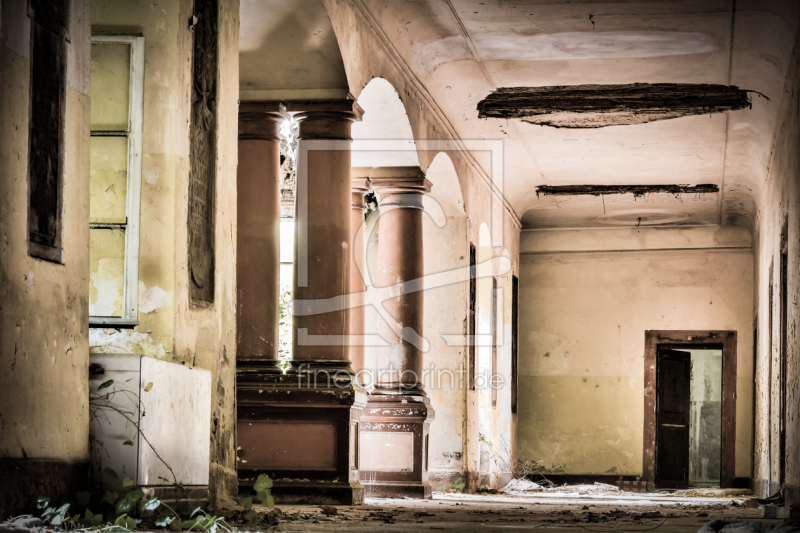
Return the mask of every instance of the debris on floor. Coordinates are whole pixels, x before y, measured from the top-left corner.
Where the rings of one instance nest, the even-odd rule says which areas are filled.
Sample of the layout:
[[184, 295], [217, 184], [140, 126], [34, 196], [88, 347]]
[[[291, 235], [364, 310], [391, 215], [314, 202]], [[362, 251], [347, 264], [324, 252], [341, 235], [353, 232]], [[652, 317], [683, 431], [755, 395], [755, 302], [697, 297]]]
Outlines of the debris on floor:
[[737, 499], [748, 498], [753, 496], [752, 492], [748, 489], [731, 489], [709, 488], [691, 488], [693, 489], [679, 490], [670, 492], [662, 491], [677, 497], [695, 497], [718, 498], [728, 498]]
[[800, 523], [793, 521], [771, 523], [751, 520], [735, 521], [715, 520], [703, 526], [697, 533], [800, 533]]
[[527, 479], [512, 479], [502, 490], [509, 494], [516, 494], [520, 493], [523, 494], [535, 492], [543, 492], [544, 488], [540, 485]]
[[588, 484], [584, 485], [566, 485], [558, 487], [554, 487], [545, 489], [546, 492], [555, 492], [574, 493], [576, 492], [580, 495], [588, 495], [601, 494], [616, 493], [621, 492], [619, 488], [615, 486], [596, 482], [595, 484], [591, 485]]

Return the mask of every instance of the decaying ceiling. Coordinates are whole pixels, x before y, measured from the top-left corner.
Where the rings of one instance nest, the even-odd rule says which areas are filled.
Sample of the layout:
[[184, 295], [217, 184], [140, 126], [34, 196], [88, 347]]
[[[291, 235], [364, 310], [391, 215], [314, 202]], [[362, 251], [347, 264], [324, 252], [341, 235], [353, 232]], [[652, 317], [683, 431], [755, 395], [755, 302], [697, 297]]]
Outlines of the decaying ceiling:
[[681, 84], [671, 83], [649, 84], [633, 84], [500, 88], [478, 103], [478, 117], [483, 118], [515, 118], [534, 124], [567, 128], [597, 128], [606, 126], [639, 124], [694, 115], [710, 114], [747, 108], [750, 104], [747, 91], [731, 86], [704, 84]]
[[[446, 118], [461, 140], [502, 140], [504, 169], [501, 191], [525, 227], [593, 227], [609, 220], [636, 225], [647, 212], [669, 224], [729, 224], [752, 227], [765, 180], [771, 145], [784, 97], [784, 82], [800, 16], [800, 4], [791, 0], [777, 0], [768, 3], [727, 0], [668, 0], [653, 2], [622, 0], [611, 3], [559, 0], [542, 2], [467, 0], [411, 0], [387, 3], [382, 0], [360, 0], [355, 7], [375, 31], [390, 40], [394, 62], [424, 86], [438, 115]], [[581, 185], [676, 185], [713, 184], [719, 192], [695, 195], [655, 194], [642, 198], [635, 195], [559, 196], [537, 194], [537, 187]], [[577, 88], [583, 91], [563, 114], [541, 114], [543, 91], [562, 86], [561, 98]], [[273, 43], [294, 19], [283, 15], [267, 34], [243, 20], [241, 42]], [[242, 79], [250, 81], [241, 90], [258, 91], [259, 76], [267, 72], [251, 51], [242, 51]], [[382, 64], [370, 54], [387, 55], [384, 49], [345, 53], [344, 71], [350, 73]], [[295, 38], [299, 49], [311, 50], [325, 33], [305, 23], [307, 39]], [[244, 2], [252, 8], [248, 17], [272, 20], [269, 3]], [[334, 18], [345, 12], [337, 0], [303, 0], [329, 9]], [[409, 114], [415, 132], [432, 118], [423, 112]], [[596, 108], [577, 111], [575, 103], [582, 99]], [[515, 98], [522, 98], [524, 105], [502, 106]], [[363, 87], [351, 83], [350, 92], [358, 96]], [[320, 87], [340, 84], [319, 78]], [[765, 96], [748, 98], [743, 88]], [[348, 35], [335, 35], [339, 43], [347, 43]], [[367, 79], [387, 74], [369, 71]], [[475, 112], [482, 100], [482, 117]], [[399, 91], [408, 109], [407, 95]]]

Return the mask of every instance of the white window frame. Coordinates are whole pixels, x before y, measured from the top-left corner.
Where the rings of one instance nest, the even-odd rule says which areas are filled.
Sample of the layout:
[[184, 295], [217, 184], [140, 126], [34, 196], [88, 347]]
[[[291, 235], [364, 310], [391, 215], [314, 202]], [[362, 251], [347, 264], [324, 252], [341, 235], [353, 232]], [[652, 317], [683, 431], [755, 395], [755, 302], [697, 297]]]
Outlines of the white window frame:
[[99, 131], [91, 132], [91, 136], [128, 136], [128, 151], [126, 217], [126, 224], [90, 223], [90, 228], [107, 229], [125, 229], [125, 254], [123, 292], [123, 317], [89, 316], [89, 327], [118, 326], [138, 326], [139, 233], [141, 198], [142, 140], [144, 78], [144, 37], [131, 35], [120, 35], [96, 34], [91, 37], [92, 44], [122, 44], [130, 46], [130, 81], [128, 127], [127, 131]]

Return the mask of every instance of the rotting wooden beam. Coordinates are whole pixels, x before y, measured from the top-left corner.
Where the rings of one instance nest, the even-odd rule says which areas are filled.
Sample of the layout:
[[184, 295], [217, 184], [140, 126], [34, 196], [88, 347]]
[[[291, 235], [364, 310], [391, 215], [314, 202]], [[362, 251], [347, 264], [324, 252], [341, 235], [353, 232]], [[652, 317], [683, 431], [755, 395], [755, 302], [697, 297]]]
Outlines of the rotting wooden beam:
[[717, 113], [748, 108], [751, 104], [747, 91], [734, 86], [707, 84], [637, 84], [590, 85], [500, 88], [478, 103], [479, 118], [514, 118], [535, 124], [568, 128], [595, 128], [614, 125], [630, 125], [685, 116]]
[[651, 193], [690, 194], [715, 193], [719, 192], [719, 187], [714, 184], [680, 185], [659, 184], [661, 185], [578, 185], [556, 186], [540, 186], [536, 187], [537, 196], [542, 195], [562, 196], [585, 195], [590, 195], [594, 196], [631, 193], [638, 197]]

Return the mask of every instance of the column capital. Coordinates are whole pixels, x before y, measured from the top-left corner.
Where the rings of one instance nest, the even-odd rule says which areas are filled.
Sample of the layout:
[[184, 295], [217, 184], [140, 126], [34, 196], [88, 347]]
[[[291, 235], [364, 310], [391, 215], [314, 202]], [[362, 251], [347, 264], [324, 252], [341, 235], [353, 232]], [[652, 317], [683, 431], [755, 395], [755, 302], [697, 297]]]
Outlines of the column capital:
[[239, 109], [238, 125], [239, 131], [238, 138], [242, 140], [253, 139], [257, 140], [280, 141], [278, 133], [280, 122], [289, 118], [284, 105], [280, 102], [252, 102], [240, 102]]
[[[366, 207], [364, 200], [366, 194], [372, 191], [371, 184], [369, 178], [359, 177], [351, 177], [351, 184], [352, 202], [351, 207], [360, 211], [364, 211]], [[351, 172], [351, 176], [356, 175]]]
[[368, 171], [372, 170], [371, 167], [351, 167], [351, 191], [354, 193], [366, 194], [372, 191], [372, 187]]
[[293, 119], [299, 123], [298, 139], [303, 140], [342, 140], [351, 141], [351, 124], [356, 121], [360, 121], [364, 110], [352, 99], [341, 100], [295, 101], [285, 103], [288, 111], [294, 113]]
[[430, 192], [432, 185], [420, 168], [415, 166], [410, 166], [406, 167], [372, 167], [369, 177], [371, 183], [377, 194], [383, 197], [398, 194], [424, 194]]
[[331, 113], [342, 113], [352, 115], [354, 121], [361, 121], [364, 111], [360, 106], [355, 99], [349, 99], [331, 100], [306, 100], [288, 101], [284, 102], [287, 112], [304, 114]]

